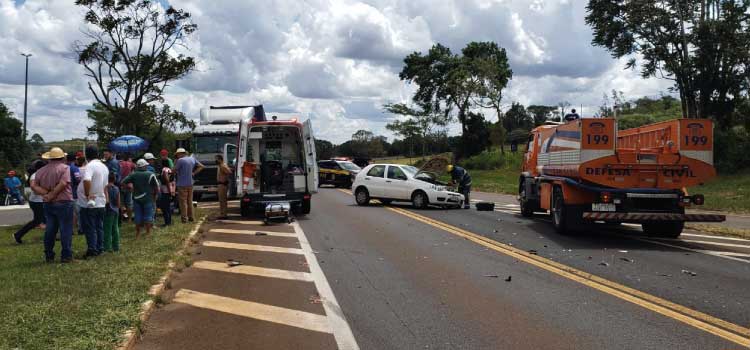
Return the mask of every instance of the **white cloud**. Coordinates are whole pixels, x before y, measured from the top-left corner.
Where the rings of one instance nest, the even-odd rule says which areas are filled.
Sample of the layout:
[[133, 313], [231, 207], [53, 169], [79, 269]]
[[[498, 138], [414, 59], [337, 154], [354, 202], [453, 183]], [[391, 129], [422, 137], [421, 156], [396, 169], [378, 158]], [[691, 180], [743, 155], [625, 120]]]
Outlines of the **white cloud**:
[[[604, 50], [590, 46], [591, 32], [584, 22], [585, 0], [543, 0], [523, 1], [501, 0], [306, 0], [279, 0], [271, 2], [258, 0], [172, 0], [171, 4], [191, 12], [199, 30], [190, 39], [188, 53], [198, 59], [197, 69], [185, 79], [172, 85], [165, 96], [167, 103], [197, 119], [199, 108], [210, 105], [263, 103], [268, 111], [294, 113], [303, 118], [312, 118], [318, 137], [342, 143], [360, 128], [390, 136], [384, 125], [392, 117], [381, 112], [383, 103], [408, 101], [415, 87], [404, 84], [398, 78], [404, 56], [415, 51], [425, 51], [434, 43], [443, 43], [458, 53], [469, 41], [493, 40], [508, 51], [514, 77], [506, 93], [506, 102], [519, 101], [528, 104], [553, 104], [565, 100], [575, 105], [584, 105], [584, 113], [601, 103], [602, 94], [612, 89], [623, 90], [626, 96], [656, 95], [669, 85], [662, 80], [641, 80], [636, 72], [622, 71], [623, 62], [612, 60]], [[51, 139], [85, 136], [88, 123], [84, 111], [93, 102], [82, 72], [69, 52], [71, 43], [81, 37], [82, 11], [70, 1], [30, 0], [20, 3], [10, 0], [0, 0], [0, 98], [21, 118], [23, 109], [23, 60], [19, 52], [32, 52], [30, 74], [29, 129]]]

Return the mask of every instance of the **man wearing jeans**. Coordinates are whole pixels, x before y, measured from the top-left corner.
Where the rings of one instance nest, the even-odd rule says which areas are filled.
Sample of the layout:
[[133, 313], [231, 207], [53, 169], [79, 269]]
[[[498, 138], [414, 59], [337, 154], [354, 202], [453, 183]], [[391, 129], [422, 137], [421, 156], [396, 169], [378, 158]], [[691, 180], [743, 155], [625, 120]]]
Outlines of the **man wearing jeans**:
[[108, 181], [109, 171], [106, 165], [99, 160], [98, 149], [94, 146], [88, 146], [85, 151], [85, 155], [88, 163], [82, 173], [82, 181], [78, 188], [78, 204], [81, 208], [81, 216], [80, 220], [83, 224], [83, 230], [86, 237], [87, 246], [87, 250], [84, 258], [97, 256], [103, 252], [104, 248], [103, 240], [104, 234], [104, 216], [106, 212], [106, 198], [105, 191]]
[[59, 228], [61, 245], [61, 263], [67, 263], [73, 260], [72, 254], [73, 202], [69, 167], [64, 163], [65, 153], [59, 147], [55, 147], [41, 157], [47, 159], [49, 163], [36, 172], [35, 180], [32, 184], [34, 191], [43, 196], [44, 207], [47, 223], [44, 238], [45, 261], [49, 263], [53, 262], [55, 257], [54, 248], [56, 236]]
[[179, 199], [180, 213], [182, 222], [194, 221], [192, 201], [193, 195], [193, 177], [203, 170], [204, 166], [193, 157], [187, 155], [185, 148], [178, 148], [175, 153], [178, 159], [175, 165], [175, 180]]

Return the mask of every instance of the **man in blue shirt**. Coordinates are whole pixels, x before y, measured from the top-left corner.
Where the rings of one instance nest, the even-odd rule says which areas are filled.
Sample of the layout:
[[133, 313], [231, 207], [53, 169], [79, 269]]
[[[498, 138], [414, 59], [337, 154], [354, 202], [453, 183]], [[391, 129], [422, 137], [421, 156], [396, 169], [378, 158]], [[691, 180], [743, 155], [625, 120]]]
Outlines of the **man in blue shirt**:
[[115, 185], [119, 186], [120, 181], [121, 181], [119, 160], [115, 159], [114, 155], [111, 150], [105, 149], [103, 152], [104, 159], [104, 163], [107, 167], [110, 173], [115, 173]]
[[7, 176], [4, 180], [4, 186], [9, 195], [15, 199], [18, 204], [24, 204], [24, 199], [22, 195], [21, 196], [21, 191], [23, 187], [20, 179], [16, 175], [16, 171], [12, 170], [8, 172]]
[[188, 156], [184, 148], [178, 148], [175, 153], [177, 158], [174, 171], [180, 209], [180, 213], [182, 222], [194, 221], [192, 206], [193, 190], [193, 177], [205, 168], [203, 165], [191, 156]]
[[81, 235], [83, 234], [82, 226], [79, 222], [80, 214], [80, 207], [76, 204], [77, 198], [77, 188], [81, 180], [81, 174], [79, 165], [83, 165], [85, 158], [83, 152], [79, 151], [74, 154], [68, 154], [66, 157], [66, 162], [69, 167], [70, 173], [71, 187], [73, 198], [73, 203], [74, 215], [73, 222], [78, 228], [77, 232]]
[[464, 168], [458, 166], [448, 165], [448, 169], [447, 169], [451, 176], [451, 184], [458, 184], [458, 192], [464, 195], [465, 199], [464, 204], [464, 209], [470, 209], [470, 194], [472, 181], [471, 177], [468, 173]]

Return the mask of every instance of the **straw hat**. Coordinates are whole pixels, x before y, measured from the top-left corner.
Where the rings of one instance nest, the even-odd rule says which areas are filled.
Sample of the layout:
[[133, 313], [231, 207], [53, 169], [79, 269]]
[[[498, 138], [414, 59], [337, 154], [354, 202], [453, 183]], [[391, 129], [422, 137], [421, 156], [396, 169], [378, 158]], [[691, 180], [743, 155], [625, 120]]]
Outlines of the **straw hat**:
[[175, 154], [187, 153], [187, 151], [183, 148], [178, 148], [175, 152]]
[[66, 154], [61, 148], [57, 147], [52, 147], [49, 152], [44, 153], [42, 156], [43, 159], [61, 159], [66, 157]]

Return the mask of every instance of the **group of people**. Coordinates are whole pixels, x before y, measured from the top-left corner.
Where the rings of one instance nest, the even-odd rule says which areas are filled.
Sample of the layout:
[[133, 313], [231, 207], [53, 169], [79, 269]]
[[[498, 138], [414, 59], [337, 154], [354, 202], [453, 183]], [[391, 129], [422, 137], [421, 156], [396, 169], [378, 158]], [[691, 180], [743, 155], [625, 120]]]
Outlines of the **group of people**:
[[[29, 204], [33, 212], [33, 219], [14, 234], [15, 241], [22, 245], [24, 235], [32, 229], [39, 226], [44, 227], [44, 252], [47, 263], [55, 260], [54, 246], [58, 236], [61, 243], [61, 263], [73, 261], [72, 240], [74, 226], [86, 237], [87, 249], [82, 258], [91, 258], [106, 252], [117, 252], [120, 248], [120, 224], [132, 220], [135, 224], [137, 240], [145, 229], [145, 235], [149, 235], [155, 221], [157, 205], [163, 214], [163, 226], [172, 225], [173, 204], [179, 208], [182, 222], [194, 221], [192, 199], [193, 177], [205, 167], [180, 147], [175, 153], [176, 161], [170, 160], [168, 150], [161, 150], [159, 160], [151, 153], [146, 153], [134, 163], [129, 154], [123, 154], [118, 160], [110, 150], [104, 150], [100, 153], [96, 146], [87, 146], [85, 151], [67, 154], [57, 146], [44, 153], [28, 170], [30, 188]], [[5, 186], [15, 186], [15, 181], [7, 180]], [[14, 188], [24, 188], [20, 184]]]

